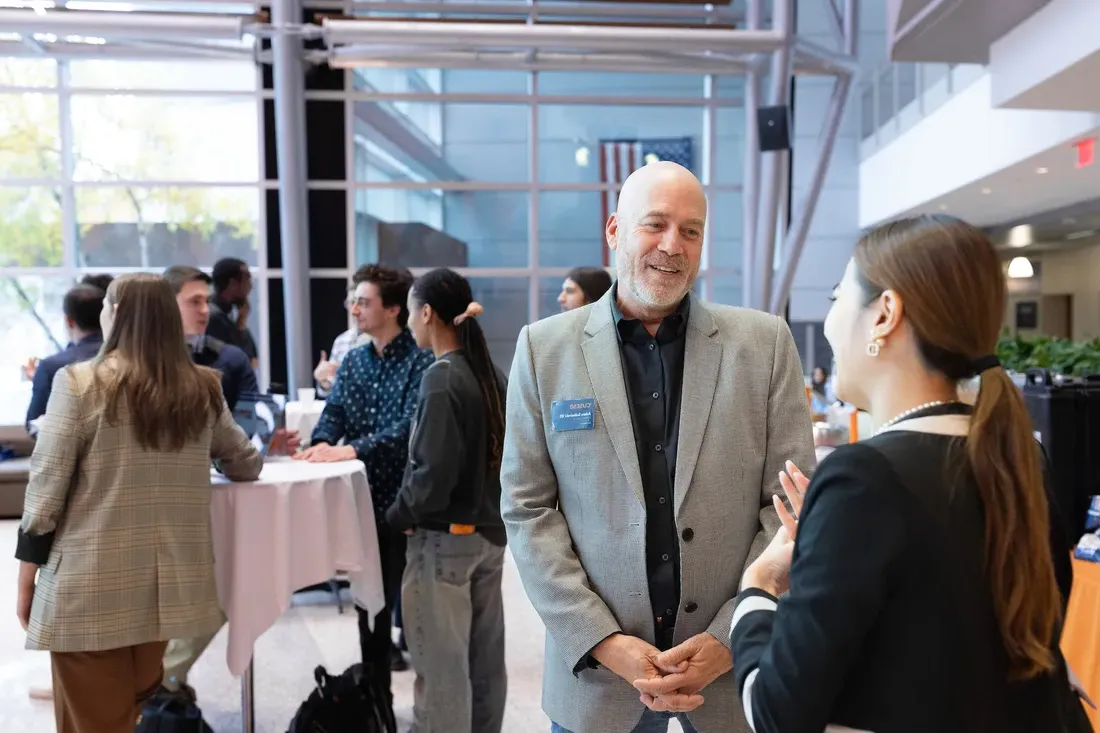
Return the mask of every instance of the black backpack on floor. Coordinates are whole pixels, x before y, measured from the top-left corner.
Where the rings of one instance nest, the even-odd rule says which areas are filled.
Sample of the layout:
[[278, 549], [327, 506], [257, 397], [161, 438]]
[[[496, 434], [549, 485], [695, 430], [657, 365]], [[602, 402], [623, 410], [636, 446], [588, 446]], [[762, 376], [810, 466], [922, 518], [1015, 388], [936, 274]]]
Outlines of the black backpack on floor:
[[354, 664], [338, 677], [331, 676], [323, 666], [318, 666], [314, 673], [317, 687], [300, 707], [290, 724], [287, 733], [396, 733], [397, 727], [388, 691], [379, 689], [369, 675], [364, 674], [363, 664]]
[[134, 733], [213, 733], [212, 728], [204, 721], [201, 711], [195, 703], [187, 694], [180, 692], [172, 692], [162, 689], [146, 701], [141, 712]]

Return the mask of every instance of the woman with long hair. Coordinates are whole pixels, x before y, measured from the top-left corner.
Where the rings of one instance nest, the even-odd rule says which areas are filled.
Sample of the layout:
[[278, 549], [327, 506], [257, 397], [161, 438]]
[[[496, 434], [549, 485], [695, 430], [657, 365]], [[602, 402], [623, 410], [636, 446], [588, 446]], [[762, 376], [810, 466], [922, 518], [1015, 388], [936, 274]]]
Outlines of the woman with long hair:
[[[822, 462], [810, 481], [790, 463], [781, 481], [792, 503], [792, 513], [774, 498], [785, 527], [746, 572], [730, 630], [734, 665], [746, 718], [757, 733], [820, 733], [833, 725], [856, 731], [964, 733], [1058, 733], [1088, 729], [1058, 648], [1060, 620], [1071, 579], [1069, 547], [1048, 501], [1042, 455], [1020, 394], [994, 354], [1005, 306], [1005, 281], [998, 252], [981, 231], [952, 217], [920, 216], [883, 225], [859, 239], [824, 327], [835, 356], [837, 397], [870, 413], [879, 430], [871, 439], [838, 448]], [[958, 384], [980, 374], [980, 391], [973, 407], [959, 400]], [[673, 704], [692, 704], [687, 693]]]
[[160, 276], [140, 274], [120, 277], [109, 285], [101, 316], [105, 342], [97, 358], [58, 372], [33, 455], [16, 553], [20, 561], [17, 615], [28, 635], [27, 648], [50, 651], [57, 733], [133, 733], [142, 704], [161, 684], [163, 655], [169, 639], [196, 636], [216, 630], [224, 622], [216, 594], [210, 523], [210, 458], [233, 480], [255, 480], [261, 471], [262, 457], [233, 419], [222, 395], [218, 373], [192, 364], [171, 286]]
[[413, 733], [499, 733], [502, 727], [507, 684], [504, 656], [504, 624], [501, 585], [506, 537], [500, 513], [500, 469], [504, 435], [505, 376], [494, 366], [478, 317], [483, 308], [474, 300], [468, 280], [447, 268], [432, 270], [415, 281], [408, 296], [409, 326], [419, 347], [431, 349], [437, 360], [422, 376], [403, 485], [386, 518], [391, 527], [410, 535], [402, 592], [404, 626], [416, 676]]

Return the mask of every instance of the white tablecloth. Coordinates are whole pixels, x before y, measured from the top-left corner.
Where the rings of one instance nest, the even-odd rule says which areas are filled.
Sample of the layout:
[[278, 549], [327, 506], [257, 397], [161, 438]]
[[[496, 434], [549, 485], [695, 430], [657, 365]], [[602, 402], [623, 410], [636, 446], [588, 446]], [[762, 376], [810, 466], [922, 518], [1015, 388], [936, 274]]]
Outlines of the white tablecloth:
[[254, 643], [289, 608], [294, 591], [332, 579], [337, 570], [347, 571], [355, 602], [375, 615], [385, 606], [374, 510], [363, 464], [359, 460], [317, 464], [277, 457], [266, 462], [260, 478], [256, 482], [232, 483], [216, 474], [212, 495], [212, 528], [219, 599], [228, 620], [228, 667], [235, 676], [243, 673], [251, 660]]
[[325, 405], [324, 401], [317, 400], [312, 402], [291, 401], [286, 404], [285, 411], [286, 428], [291, 431], [297, 431], [305, 446], [309, 445], [311, 436], [321, 416]]

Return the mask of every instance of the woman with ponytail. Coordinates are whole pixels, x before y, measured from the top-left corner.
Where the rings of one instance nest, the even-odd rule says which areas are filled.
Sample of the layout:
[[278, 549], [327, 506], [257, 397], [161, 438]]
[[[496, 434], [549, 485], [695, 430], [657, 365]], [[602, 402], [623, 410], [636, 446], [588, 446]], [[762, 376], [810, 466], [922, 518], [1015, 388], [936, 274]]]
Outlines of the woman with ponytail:
[[501, 585], [506, 537], [500, 513], [500, 467], [503, 444], [506, 377], [494, 366], [478, 317], [484, 309], [474, 299], [467, 279], [444, 267], [424, 274], [413, 285], [408, 295], [409, 327], [419, 347], [432, 349], [437, 361], [424, 373], [414, 419], [407, 466], [399, 495], [387, 513], [387, 523], [410, 536], [401, 594], [404, 626], [416, 674], [413, 733], [501, 733], [507, 686], [504, 655], [504, 624]]
[[[1070, 578], [1069, 549], [1045, 488], [1043, 458], [1021, 396], [994, 354], [1005, 306], [1005, 279], [996, 249], [979, 229], [947, 216], [920, 216], [883, 225], [862, 237], [835, 296], [824, 330], [836, 356], [836, 396], [870, 413], [879, 428], [874, 438], [838, 449], [822, 462], [810, 481], [791, 464], [781, 479], [792, 507], [789, 512], [776, 500], [784, 526], [758, 560], [746, 570], [731, 630], [734, 664], [746, 716], [756, 733], [819, 733], [831, 725], [860, 731], [962, 733], [1065, 733], [1088, 729], [1057, 644]], [[972, 407], [959, 399], [958, 386], [980, 374], [980, 389]]]

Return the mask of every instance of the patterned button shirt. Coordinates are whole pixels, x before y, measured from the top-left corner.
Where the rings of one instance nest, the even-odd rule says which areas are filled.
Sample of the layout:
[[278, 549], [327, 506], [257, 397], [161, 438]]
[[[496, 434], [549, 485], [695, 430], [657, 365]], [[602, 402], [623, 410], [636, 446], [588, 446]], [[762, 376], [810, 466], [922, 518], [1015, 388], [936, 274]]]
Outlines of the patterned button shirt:
[[396, 497], [401, 485], [408, 454], [411, 420], [415, 412], [422, 374], [435, 360], [432, 352], [418, 349], [409, 330], [405, 330], [385, 347], [380, 356], [373, 346], [352, 349], [341, 363], [333, 389], [312, 437], [312, 443], [336, 444], [341, 438], [356, 449], [358, 458], [365, 463], [377, 520], [383, 523], [385, 513]]

